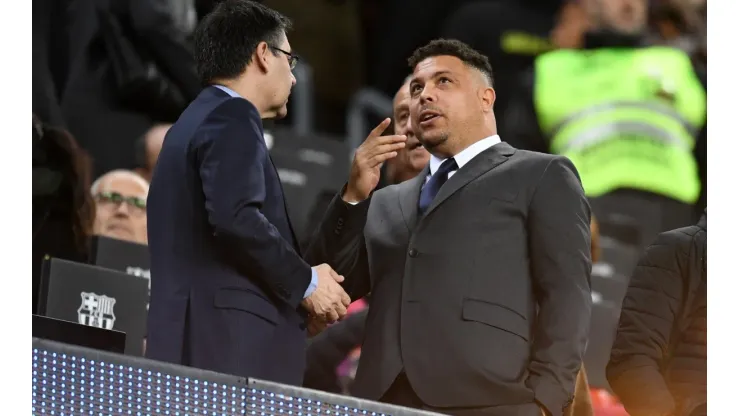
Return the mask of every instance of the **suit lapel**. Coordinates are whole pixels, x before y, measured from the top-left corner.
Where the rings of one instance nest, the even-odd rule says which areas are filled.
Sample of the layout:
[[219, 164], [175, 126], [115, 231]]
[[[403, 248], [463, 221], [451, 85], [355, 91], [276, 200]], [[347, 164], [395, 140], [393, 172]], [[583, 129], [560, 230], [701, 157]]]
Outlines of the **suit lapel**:
[[456, 172], [441, 188], [422, 218], [426, 217], [440, 205], [453, 195], [460, 189], [475, 179], [505, 162], [514, 153], [515, 149], [506, 143], [501, 142], [485, 150], [476, 156]]
[[410, 232], [412, 232], [416, 225], [418, 214], [418, 202], [422, 186], [425, 182], [426, 177], [429, 175], [429, 166], [427, 165], [416, 177], [399, 184], [399, 191], [398, 195], [402, 213], [405, 222]]

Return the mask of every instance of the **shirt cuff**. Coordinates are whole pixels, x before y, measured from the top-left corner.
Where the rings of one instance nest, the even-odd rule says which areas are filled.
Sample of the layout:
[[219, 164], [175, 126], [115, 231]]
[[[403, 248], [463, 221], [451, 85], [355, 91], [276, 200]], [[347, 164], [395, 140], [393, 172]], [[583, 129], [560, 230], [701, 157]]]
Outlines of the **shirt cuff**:
[[312, 274], [311, 281], [308, 287], [305, 292], [303, 299], [305, 299], [311, 295], [316, 289], [318, 285], [318, 275], [316, 271], [312, 268], [311, 271]]

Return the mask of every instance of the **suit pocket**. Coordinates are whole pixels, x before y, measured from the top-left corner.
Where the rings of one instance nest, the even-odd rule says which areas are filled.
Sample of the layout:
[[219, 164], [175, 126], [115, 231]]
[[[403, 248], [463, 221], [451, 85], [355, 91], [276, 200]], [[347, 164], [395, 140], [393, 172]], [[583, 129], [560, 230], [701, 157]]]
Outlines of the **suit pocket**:
[[481, 323], [517, 336], [528, 342], [529, 342], [529, 325], [526, 319], [518, 313], [504, 306], [498, 304], [472, 299], [464, 299], [463, 304], [462, 317], [464, 321], [471, 321]]
[[221, 288], [216, 291], [214, 298], [214, 306], [219, 309], [230, 309], [242, 311], [259, 317], [275, 325], [279, 324], [279, 314], [275, 306], [266, 299], [251, 291], [237, 288]]

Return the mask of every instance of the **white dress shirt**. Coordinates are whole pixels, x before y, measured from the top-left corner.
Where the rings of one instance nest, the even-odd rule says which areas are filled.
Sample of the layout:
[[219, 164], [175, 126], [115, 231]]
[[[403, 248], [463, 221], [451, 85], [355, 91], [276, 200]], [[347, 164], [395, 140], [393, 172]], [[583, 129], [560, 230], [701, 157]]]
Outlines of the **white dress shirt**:
[[[501, 142], [499, 135], [494, 135], [485, 138], [474, 143], [453, 157], [458, 165], [458, 170], [475, 157], [482, 152], [495, 145]], [[429, 166], [430, 166], [430, 172], [426, 179], [427, 182], [435, 172], [438, 170], [440, 166], [446, 159], [441, 159], [434, 155], [431, 155]], [[448, 179], [453, 175], [454, 175], [457, 170], [448, 173]]]
[[[501, 142], [499, 135], [494, 135], [485, 138], [474, 143], [456, 155], [454, 157], [459, 169], [479, 154], [489, 148]], [[430, 171], [425, 180], [425, 184], [438, 169], [440, 166], [446, 159], [441, 159], [431, 154], [430, 163]], [[455, 174], [456, 170], [448, 173], [448, 179]], [[355, 205], [359, 202], [349, 202], [350, 205]]]

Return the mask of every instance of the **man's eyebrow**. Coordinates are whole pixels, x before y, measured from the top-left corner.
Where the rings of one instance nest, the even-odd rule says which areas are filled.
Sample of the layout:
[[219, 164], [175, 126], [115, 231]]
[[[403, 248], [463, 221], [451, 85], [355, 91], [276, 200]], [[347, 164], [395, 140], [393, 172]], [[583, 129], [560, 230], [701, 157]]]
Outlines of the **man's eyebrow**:
[[[436, 78], [442, 75], [453, 75], [452, 71], [446, 70], [440, 70], [432, 74], [431, 78]], [[421, 82], [420, 81], [419, 77], [414, 77], [410, 82], [410, 84], [417, 83]]]

